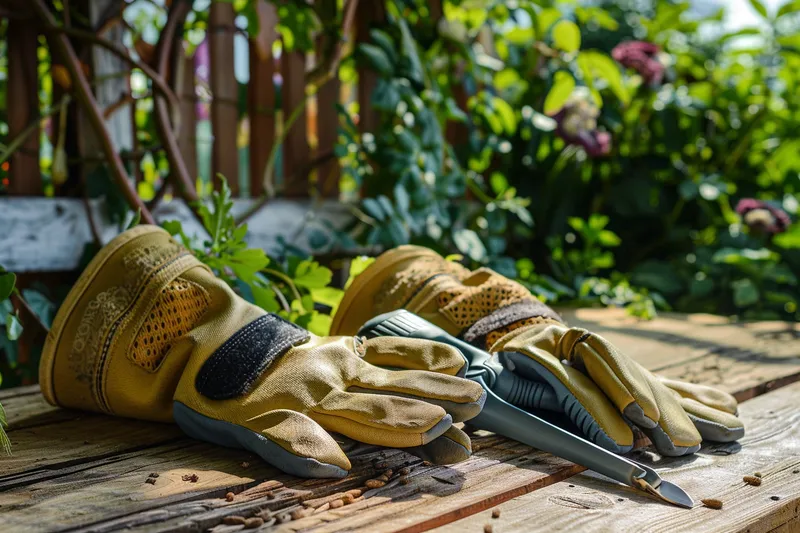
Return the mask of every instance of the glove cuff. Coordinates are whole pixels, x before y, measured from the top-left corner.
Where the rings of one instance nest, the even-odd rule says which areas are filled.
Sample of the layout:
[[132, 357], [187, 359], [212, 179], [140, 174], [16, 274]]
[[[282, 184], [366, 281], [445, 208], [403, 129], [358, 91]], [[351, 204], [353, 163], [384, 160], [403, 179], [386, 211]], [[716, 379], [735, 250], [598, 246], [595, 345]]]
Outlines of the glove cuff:
[[516, 303], [500, 308], [489, 315], [480, 319], [464, 332], [462, 336], [464, 340], [471, 344], [476, 345], [490, 346], [495, 341], [510, 331], [526, 325], [542, 323], [544, 321], [552, 321], [558, 323], [563, 323], [561, 317], [553, 310], [543, 303], [537, 300], [530, 299], [526, 301]]

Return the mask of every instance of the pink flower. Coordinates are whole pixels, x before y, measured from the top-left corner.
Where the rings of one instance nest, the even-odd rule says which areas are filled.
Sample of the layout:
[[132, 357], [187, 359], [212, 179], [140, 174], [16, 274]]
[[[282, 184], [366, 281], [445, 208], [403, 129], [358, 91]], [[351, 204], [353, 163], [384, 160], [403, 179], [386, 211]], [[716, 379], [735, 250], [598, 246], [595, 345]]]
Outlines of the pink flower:
[[553, 118], [556, 122], [556, 133], [568, 144], [580, 146], [586, 151], [587, 155], [593, 158], [607, 155], [611, 149], [611, 136], [608, 132], [598, 130], [597, 121], [599, 110], [592, 100], [589, 93], [578, 88], [573, 93], [562, 108]]
[[745, 224], [751, 229], [772, 235], [784, 232], [791, 223], [791, 219], [787, 213], [781, 209], [763, 201], [751, 198], [746, 198], [739, 201], [736, 207], [736, 211], [742, 218]]
[[657, 85], [661, 83], [663, 79], [665, 71], [665, 65], [657, 58], [661, 52], [661, 48], [652, 43], [641, 41], [626, 41], [618, 45], [613, 49], [611, 54], [614, 59], [625, 67], [635, 70], [645, 81], [649, 85]]

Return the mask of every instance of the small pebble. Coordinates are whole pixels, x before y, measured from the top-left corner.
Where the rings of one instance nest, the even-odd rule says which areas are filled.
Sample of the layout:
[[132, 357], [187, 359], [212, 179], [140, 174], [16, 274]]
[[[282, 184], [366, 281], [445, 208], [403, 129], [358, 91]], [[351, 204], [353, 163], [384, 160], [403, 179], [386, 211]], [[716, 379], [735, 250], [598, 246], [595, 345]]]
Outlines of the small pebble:
[[374, 464], [374, 468], [377, 470], [384, 470], [388, 468], [388, 464], [385, 462], [377, 462]]
[[195, 474], [188, 474], [182, 476], [182, 480], [187, 482], [196, 483], [199, 479], [199, 477]]
[[225, 496], [226, 501], [231, 502], [234, 500], [235, 496], [233, 492], [227, 492]]
[[337, 499], [330, 502], [330, 508], [332, 509], [336, 509], [341, 507], [345, 504], [344, 503], [341, 499]]
[[263, 509], [254, 516], [256, 516], [261, 518], [266, 522], [272, 519], [272, 515], [271, 511], [267, 509]]
[[762, 478], [762, 473], [760, 472], [755, 472], [753, 475], [758, 478]]
[[791, 472], [794, 474], [796, 474], [800, 473], [800, 469], [795, 469]]
[[154, 485], [156, 483], [156, 479], [152, 478], [147, 478], [145, 482], [149, 484]]
[[723, 503], [720, 499], [708, 498], [706, 499], [702, 499], [701, 502], [704, 505], [712, 509], [718, 509], [716, 510], [722, 509]]
[[386, 478], [391, 478], [393, 474], [393, 470], [389, 469], [388, 469], [381, 475], [388, 477]]
[[424, 466], [429, 467], [433, 465], [431, 462], [427, 461], [423, 461], [422, 464]]
[[245, 461], [240, 464], [241, 468], [242, 468], [246, 469], [250, 467], [250, 463], [246, 461]]
[[748, 484], [754, 486], [760, 486], [762, 482], [763, 481], [759, 478], [754, 476], [743, 476], [743, 481]]
[[254, 529], [259, 527], [264, 524], [264, 520], [259, 517], [253, 517], [245, 520], [244, 525], [245, 529]]
[[288, 513], [282, 513], [276, 516], [276, 523], [281, 524], [290, 522], [292, 519], [290, 514]]
[[371, 479], [366, 481], [365, 485], [369, 488], [379, 488], [385, 486], [386, 482], [378, 479]]
[[410, 474], [411, 470], [409, 467], [404, 467], [397, 471], [400, 476], [404, 476]]
[[493, 528], [491, 524], [486, 524], [483, 529], [484, 533], [491, 533], [493, 532]]
[[159, 474], [157, 473], [150, 473], [148, 477], [153, 478], [158, 478], [159, 476]]
[[492, 511], [492, 518], [496, 519], [500, 517], [501, 513], [501, 509], [497, 508]]
[[389, 477], [384, 474], [383, 474], [374, 479], [378, 479], [376, 480], [382, 481], [385, 483], [389, 481]]
[[772, 497], [771, 495], [771, 500], [775, 501], [779, 501], [780, 500], [780, 496], [774, 495]]
[[410, 478], [409, 478], [405, 476], [401, 476], [399, 479], [399, 484], [404, 485], [406, 485], [410, 483]]
[[342, 499], [344, 505], [350, 505], [348, 504], [354, 503], [353, 502], [355, 498], [350, 494], [345, 494]]
[[347, 490], [346, 494], [352, 496], [354, 499], [359, 497], [363, 494], [361, 489], [352, 489], [348, 491]]
[[275, 498], [275, 494], [271, 491], [268, 491], [266, 494], [267, 499], [273, 499]]
[[223, 518], [223, 523], [227, 525], [243, 525], [246, 523], [246, 519], [242, 516], [236, 515], [231, 515]]

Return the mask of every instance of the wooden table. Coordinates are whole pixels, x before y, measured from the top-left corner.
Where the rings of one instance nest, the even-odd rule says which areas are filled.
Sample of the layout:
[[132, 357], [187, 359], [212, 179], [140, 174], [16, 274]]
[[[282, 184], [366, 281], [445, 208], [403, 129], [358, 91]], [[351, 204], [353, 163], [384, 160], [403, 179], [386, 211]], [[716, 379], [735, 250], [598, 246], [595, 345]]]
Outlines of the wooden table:
[[[553, 456], [500, 437], [479, 432], [473, 438], [474, 455], [469, 461], [448, 467], [427, 466], [403, 452], [361, 446], [350, 449], [353, 471], [344, 481], [304, 480], [285, 475], [245, 452], [225, 449], [187, 439], [174, 426], [140, 422], [54, 408], [45, 403], [35, 386], [0, 391], [0, 400], [8, 412], [14, 456], [0, 459], [0, 531], [195, 531], [234, 532], [244, 526], [223, 524], [226, 515], [250, 516], [267, 508], [283, 522], [260, 528], [271, 531], [414, 531], [481, 532], [490, 523], [495, 533], [515, 531], [718, 531], [781, 532], [800, 531], [800, 382], [800, 332], [798, 325], [774, 322], [735, 325], [722, 318], [703, 315], [668, 315], [651, 322], [638, 322], [615, 310], [586, 310], [566, 313], [569, 321], [601, 333], [648, 368], [686, 380], [714, 384], [738, 395], [748, 434], [740, 443], [706, 446], [695, 456], [666, 460], [647, 450], [635, 452], [634, 459], [650, 464], [689, 492], [699, 504], [692, 511], [666, 505]], [[352, 503], [332, 510], [327, 504], [375, 476], [375, 458], [395, 469], [410, 461], [409, 484], [392, 481], [382, 488], [366, 490]], [[760, 488], [744, 484], [741, 477], [759, 471], [764, 479]], [[701, 498], [719, 498], [725, 503], [721, 511], [699, 505]]]

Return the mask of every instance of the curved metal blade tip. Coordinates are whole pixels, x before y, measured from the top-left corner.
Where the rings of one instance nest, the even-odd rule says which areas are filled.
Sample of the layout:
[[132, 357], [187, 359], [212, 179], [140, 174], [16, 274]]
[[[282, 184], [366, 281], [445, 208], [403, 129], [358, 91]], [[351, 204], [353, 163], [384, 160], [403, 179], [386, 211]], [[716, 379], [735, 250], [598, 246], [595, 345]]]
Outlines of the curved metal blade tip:
[[694, 503], [693, 499], [681, 488], [677, 485], [662, 479], [656, 488], [648, 484], [647, 487], [647, 491], [665, 501], [681, 507], [690, 509], [693, 507]]

